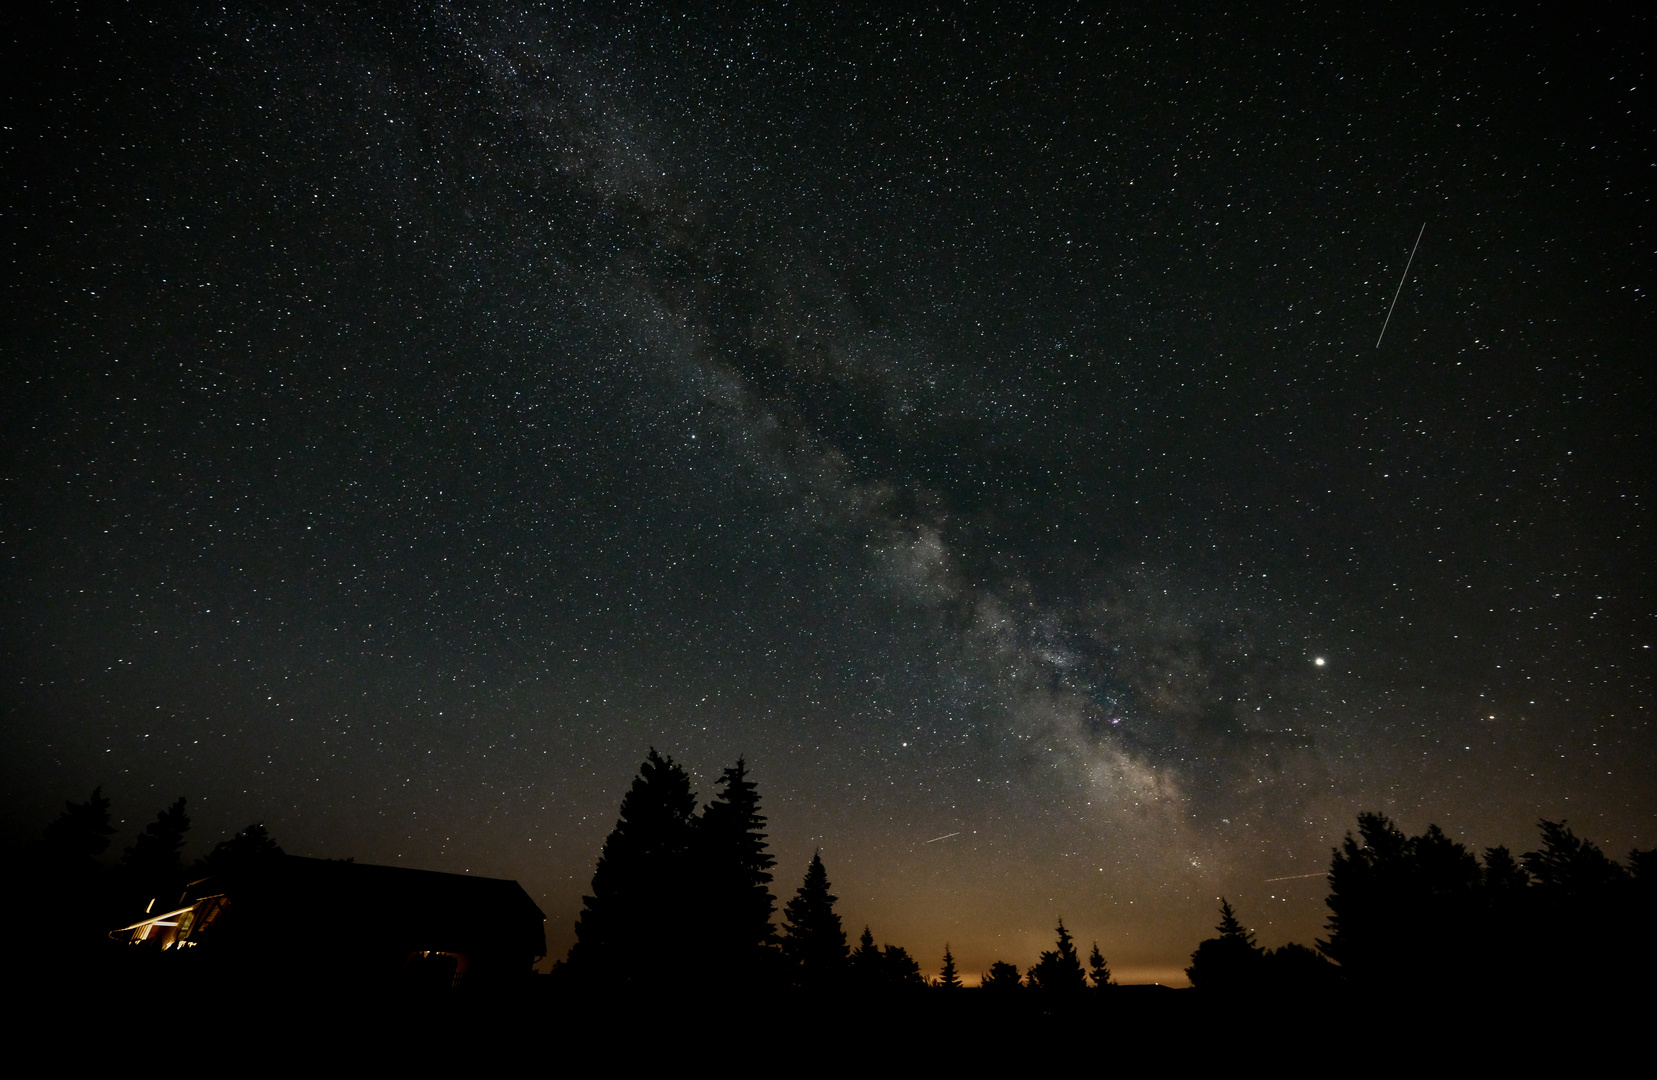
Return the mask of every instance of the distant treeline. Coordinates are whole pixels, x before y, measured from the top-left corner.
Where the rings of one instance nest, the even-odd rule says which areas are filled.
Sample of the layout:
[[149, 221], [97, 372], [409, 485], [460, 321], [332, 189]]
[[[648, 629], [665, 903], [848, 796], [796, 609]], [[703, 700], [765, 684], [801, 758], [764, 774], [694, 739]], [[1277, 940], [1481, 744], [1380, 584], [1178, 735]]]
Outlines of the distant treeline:
[[[1425, 982], [1493, 992], [1540, 986], [1614, 989], [1644, 978], [1657, 954], [1657, 867], [1651, 850], [1634, 850], [1621, 864], [1559, 822], [1541, 821], [1539, 846], [1516, 856], [1505, 847], [1486, 848], [1481, 858], [1434, 826], [1409, 837], [1381, 814], [1365, 813], [1332, 855], [1325, 939], [1264, 950], [1223, 898], [1215, 935], [1198, 943], [1186, 972], [1200, 997], [1323, 996], [1346, 989], [1390, 993]], [[722, 773], [715, 798], [699, 811], [685, 770], [652, 748], [621, 803], [618, 821], [606, 840], [575, 928], [577, 941], [549, 982], [573, 991], [630, 994], [677, 993], [690, 972], [701, 991], [786, 992], [849, 997], [965, 988], [948, 945], [932, 978], [901, 945], [878, 945], [869, 927], [850, 945], [821, 855], [815, 853], [780, 921], [758, 792], [742, 759]], [[51, 881], [59, 926], [52, 947], [64, 956], [115, 949], [108, 933], [177, 898], [186, 882], [284, 857], [261, 824], [249, 825], [188, 867], [181, 856], [190, 822], [183, 797], [160, 812], [111, 867], [104, 860], [113, 832], [109, 801], [96, 789], [84, 803], [69, 803], [22, 858], [35, 880]], [[1097, 942], [1085, 959], [1060, 919], [1054, 946], [1025, 968], [1003, 959], [979, 975], [984, 994], [1067, 995], [1110, 992], [1115, 984]]]
[[45, 828], [39, 840], [20, 857], [25, 869], [38, 880], [50, 882], [58, 911], [75, 930], [62, 941], [93, 945], [108, 944], [108, 931], [137, 920], [155, 904], [167, 904], [177, 899], [187, 882], [284, 855], [263, 824], [256, 823], [216, 844], [207, 854], [189, 865], [181, 857], [191, 824], [184, 796], [163, 809], [147, 824], [112, 867], [103, 861], [116, 831], [111, 823], [111, 803], [99, 788], [83, 803], [66, 803], [63, 812]]
[[[1366, 813], [1332, 856], [1327, 935], [1312, 948], [1295, 943], [1265, 950], [1222, 898], [1216, 934], [1198, 943], [1185, 972], [1202, 995], [1321, 995], [1347, 987], [1389, 992], [1427, 982], [1499, 989], [1536, 984], [1617, 986], [1632, 971], [1649, 970], [1657, 921], [1657, 875], [1651, 851], [1634, 850], [1622, 865], [1560, 822], [1541, 821], [1539, 847], [1516, 857], [1505, 847], [1486, 848], [1482, 859], [1432, 825], [1421, 836], [1407, 836], [1381, 814]], [[963, 987], [947, 944], [938, 975], [928, 980], [907, 951], [891, 944], [877, 949], [867, 926], [855, 950], [848, 945], [821, 856], [816, 853], [777, 927], [771, 869], [757, 793], [742, 761], [724, 772], [717, 798], [698, 816], [688, 777], [677, 764], [652, 749], [622, 803], [618, 823], [607, 840], [576, 928], [578, 942], [556, 974], [584, 986], [643, 991], [660, 985], [663, 968], [718, 972], [718, 978], [816, 993], [853, 993]], [[989, 992], [1079, 993], [1113, 987], [1108, 964], [1095, 942], [1086, 961], [1060, 919], [1054, 946], [1023, 971], [1012, 961], [996, 961], [979, 981]]]

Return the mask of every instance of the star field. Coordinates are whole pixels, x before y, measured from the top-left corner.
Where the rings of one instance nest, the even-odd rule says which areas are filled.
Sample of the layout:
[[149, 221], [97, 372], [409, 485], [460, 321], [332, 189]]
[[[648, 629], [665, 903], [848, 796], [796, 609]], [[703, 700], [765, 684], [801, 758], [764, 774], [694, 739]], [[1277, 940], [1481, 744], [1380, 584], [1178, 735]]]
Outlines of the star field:
[[[707, 796], [721, 768], [746, 754], [769, 817], [783, 895], [820, 846], [846, 920], [934, 965], [947, 939], [965, 973], [1032, 959], [1059, 916], [1126, 981], [1175, 981], [1224, 893], [1270, 946], [1319, 934], [1329, 850], [1365, 809], [1479, 845], [1531, 843], [1537, 816], [1561, 817], [1613, 853], [1654, 843], [1657, 739], [1653, 732], [1652, 148], [1644, 16], [1424, 13], [1388, 20], [1313, 8], [1190, 14], [977, 4], [891, 12], [421, 4], [394, 16], [323, 4], [92, 9], [45, 4], [7, 40], [0, 498], [0, 705], [8, 838], [23, 837], [100, 783], [130, 832], [177, 794], [190, 796], [196, 847], [261, 819], [288, 851], [518, 878], [548, 913], [549, 946], [561, 956], [620, 796], [649, 746], [682, 760]], [[1418, 230], [1423, 236], [1380, 348], [1374, 344]]]

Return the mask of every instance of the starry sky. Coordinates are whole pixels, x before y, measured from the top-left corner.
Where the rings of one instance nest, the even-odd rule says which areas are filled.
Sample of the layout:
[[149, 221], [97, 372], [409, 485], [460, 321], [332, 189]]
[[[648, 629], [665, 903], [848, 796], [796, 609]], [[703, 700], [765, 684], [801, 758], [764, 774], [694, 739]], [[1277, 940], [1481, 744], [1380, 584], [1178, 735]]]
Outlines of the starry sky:
[[650, 746], [684, 762], [702, 796], [740, 754], [760, 785], [785, 898], [820, 847], [846, 921], [936, 966], [947, 940], [965, 972], [1034, 960], [1059, 917], [1125, 981], [1176, 981], [1225, 894], [1268, 946], [1319, 935], [1330, 849], [1367, 809], [1481, 845], [1529, 845], [1537, 817], [1562, 818], [1615, 854], [1657, 844], [1654, 575], [1653, 154], [1648, 15], [1551, 9], [1472, 17], [1447, 10], [983, 4], [931, 6], [414, 4], [367, 14], [351, 4], [41, 5], [6, 28], [0, 350], [0, 771], [8, 839], [34, 835], [63, 802], [102, 784], [122, 822], [117, 848], [173, 797], [191, 797], [193, 853], [258, 820], [291, 852], [519, 878], [548, 914], [549, 947], [561, 956], [619, 800]]

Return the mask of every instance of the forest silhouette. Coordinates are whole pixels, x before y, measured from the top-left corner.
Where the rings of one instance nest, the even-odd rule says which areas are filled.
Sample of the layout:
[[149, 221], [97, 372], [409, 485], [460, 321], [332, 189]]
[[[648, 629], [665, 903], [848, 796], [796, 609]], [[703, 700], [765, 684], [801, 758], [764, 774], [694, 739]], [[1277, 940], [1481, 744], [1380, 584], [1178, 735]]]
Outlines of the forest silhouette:
[[[617, 822], [604, 843], [575, 926], [576, 943], [545, 977], [523, 971], [516, 993], [525, 1000], [581, 1002], [588, 1010], [625, 999], [683, 1002], [691, 986], [698, 1002], [790, 997], [815, 1002], [904, 1001], [930, 1011], [969, 1001], [972, 1015], [1051, 1015], [1053, 1010], [1147, 1009], [1146, 988], [1118, 987], [1097, 941], [1085, 956], [1061, 918], [1055, 917], [1054, 944], [1021, 969], [1015, 958], [997, 960], [968, 987], [947, 944], [932, 976], [902, 945], [880, 943], [867, 925], [851, 945], [821, 851], [814, 853], [793, 893], [779, 910], [758, 787], [742, 758], [721, 773], [714, 798], [699, 810], [687, 773], [674, 760], [651, 749], [622, 800]], [[1502, 846], [1475, 853], [1434, 826], [1410, 837], [1381, 813], [1364, 813], [1331, 854], [1325, 935], [1313, 944], [1262, 948], [1231, 902], [1221, 897], [1214, 933], [1195, 944], [1186, 972], [1193, 988], [1175, 996], [1225, 1009], [1271, 1002], [1325, 1007], [1343, 1001], [1524, 1003], [1562, 993], [1647, 1002], [1657, 937], [1657, 867], [1651, 850], [1635, 850], [1621, 863], [1559, 821], [1541, 820], [1536, 848], [1517, 854]], [[121, 944], [118, 930], [182, 896], [186, 884], [218, 875], [228, 879], [288, 858], [262, 824], [250, 824], [190, 865], [182, 859], [190, 822], [184, 797], [163, 808], [113, 861], [110, 801], [98, 789], [85, 802], [70, 802], [17, 860], [34, 879], [55, 883], [60, 933], [26, 942], [25, 957], [41, 971], [71, 971], [141, 991], [147, 979], [180, 985], [159, 951]]]

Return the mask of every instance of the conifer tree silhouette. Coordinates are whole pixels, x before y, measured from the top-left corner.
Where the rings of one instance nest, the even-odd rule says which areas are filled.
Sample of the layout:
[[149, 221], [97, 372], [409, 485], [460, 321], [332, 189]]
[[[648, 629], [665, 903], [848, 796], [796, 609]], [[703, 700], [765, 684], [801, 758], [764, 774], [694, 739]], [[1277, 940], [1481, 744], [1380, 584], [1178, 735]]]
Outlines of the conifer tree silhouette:
[[1643, 888], [1650, 888], [1657, 885], [1657, 849], [1632, 849], [1628, 857], [1628, 867], [1631, 879]]
[[700, 866], [702, 925], [710, 977], [719, 983], [750, 984], [766, 969], [776, 935], [771, 919], [776, 903], [770, 888], [775, 860], [768, 852], [756, 784], [748, 778], [746, 762], [741, 758], [721, 775], [719, 794], [705, 809], [697, 825], [697, 855]]
[[961, 989], [963, 985], [958, 973], [955, 960], [951, 952], [949, 945], [946, 941], [941, 971], [936, 985], [939, 989], [950, 990], [956, 990]]
[[176, 902], [183, 884], [184, 872], [181, 855], [190, 823], [186, 810], [187, 800], [182, 796], [158, 815], [123, 853], [121, 866], [127, 885], [127, 903], [144, 904], [148, 901], [168, 906]]
[[1042, 952], [1036, 965], [1030, 969], [1027, 980], [1031, 987], [1047, 992], [1070, 994], [1084, 990], [1087, 985], [1086, 975], [1072, 938], [1060, 918], [1056, 929], [1057, 941], [1055, 949]]
[[[132, 898], [111, 897], [108, 876], [98, 857], [108, 850], [114, 830], [110, 820], [110, 800], [102, 795], [100, 786], [84, 803], [67, 802], [59, 816], [45, 827], [35, 853], [34, 879], [51, 890], [62, 935], [23, 935], [22, 950], [35, 956], [33, 963], [77, 964], [85, 957], [70, 955], [108, 947], [107, 931], [131, 913]], [[10, 890], [5, 912], [16, 926], [33, 917], [30, 906], [35, 900], [18, 890]], [[32, 962], [24, 961], [25, 968], [33, 970]]]
[[219, 875], [239, 872], [262, 865], [272, 858], [284, 855], [283, 849], [269, 835], [263, 823], [254, 823], [218, 844], [201, 860], [200, 869], [210, 874]]
[[795, 982], [804, 989], [816, 992], [837, 990], [843, 980], [847, 965], [848, 949], [840, 918], [832, 908], [838, 898], [833, 894], [819, 852], [814, 854], [797, 894], [786, 904], [782, 941], [783, 951], [791, 965]]
[[879, 990], [882, 980], [882, 968], [881, 957], [870, 928], [867, 924], [859, 937], [857, 947], [853, 949], [849, 958], [848, 969], [851, 985], [860, 992]]
[[96, 875], [101, 868], [96, 860], [110, 847], [110, 837], [115, 831], [110, 822], [110, 800], [102, 795], [100, 787], [95, 789], [85, 803], [66, 802], [64, 811], [43, 830], [42, 854], [48, 872], [72, 882], [80, 881]]
[[1524, 868], [1540, 887], [1571, 896], [1600, 893], [1629, 878], [1627, 870], [1606, 855], [1592, 842], [1576, 837], [1564, 820], [1556, 822], [1543, 819], [1539, 822], [1543, 843], [1540, 849], [1524, 853], [1522, 857]]
[[1629, 879], [1626, 889], [1629, 930], [1628, 969], [1638, 973], [1640, 978], [1649, 979], [1650, 973], [1657, 970], [1657, 851], [1650, 849], [1632, 849], [1627, 858]]
[[880, 982], [881, 990], [887, 992], [911, 991], [925, 988], [926, 982], [918, 963], [902, 946], [886, 945], [881, 949]]
[[1291, 942], [1276, 949], [1263, 952], [1261, 958], [1262, 988], [1277, 996], [1307, 999], [1315, 997], [1322, 1001], [1341, 985], [1341, 972], [1321, 954], [1303, 945]]
[[866, 994], [880, 994], [924, 988], [927, 984], [917, 961], [901, 946], [887, 945], [877, 948], [871, 930], [866, 926], [860, 937], [858, 946], [851, 954], [848, 965], [848, 983], [855, 992]]
[[1482, 881], [1487, 892], [1497, 894], [1510, 894], [1524, 890], [1532, 883], [1528, 873], [1505, 846], [1485, 848]]
[[1235, 994], [1257, 988], [1263, 976], [1263, 954], [1256, 944], [1254, 934], [1241, 924], [1229, 902], [1222, 898], [1220, 923], [1216, 927], [1219, 937], [1203, 940], [1192, 955], [1192, 963], [1185, 971], [1195, 989], [1209, 993]]
[[1651, 927], [1652, 910], [1641, 911], [1635, 877], [1592, 842], [1576, 836], [1564, 821], [1543, 820], [1538, 823], [1542, 838], [1541, 848], [1526, 852], [1520, 859], [1535, 883], [1524, 898], [1524, 916], [1535, 925], [1529, 936], [1550, 965], [1550, 981], [1588, 986], [1614, 986], [1626, 979], [1629, 965], [1639, 965], [1645, 977], [1657, 946]]
[[1466, 951], [1465, 928], [1483, 901], [1482, 887], [1484, 875], [1473, 853], [1431, 824], [1421, 836], [1407, 837], [1383, 814], [1359, 814], [1359, 837], [1349, 834], [1333, 855], [1330, 872], [1328, 938], [1318, 941], [1319, 950], [1340, 964], [1347, 977], [1361, 984], [1410, 980], [1422, 971], [1440, 969]]
[[1222, 896], [1221, 911], [1222, 918], [1216, 928], [1222, 938], [1241, 939], [1252, 948], [1255, 944], [1255, 936], [1253, 931], [1246, 929], [1236, 917], [1235, 912], [1231, 905]]
[[1462, 947], [1476, 976], [1490, 985], [1516, 987], [1534, 977], [1535, 958], [1517, 946], [1519, 942], [1534, 939], [1536, 930], [1530, 894], [1532, 883], [1528, 873], [1506, 846], [1485, 848], [1479, 891], [1480, 895]]
[[1099, 948], [1098, 942], [1094, 942], [1089, 958], [1089, 977], [1095, 988], [1103, 988], [1113, 985], [1108, 965]]
[[1023, 986], [1019, 970], [1014, 964], [1004, 961], [997, 961], [992, 963], [989, 971], [981, 975], [981, 987], [988, 991], [999, 993], [1017, 990]]
[[694, 940], [696, 912], [691, 856], [696, 801], [683, 768], [651, 748], [621, 805], [619, 819], [606, 840], [593, 877], [592, 894], [583, 898], [583, 908], [575, 928], [577, 940], [569, 955], [568, 967], [579, 979], [616, 989], [634, 989], [658, 983], [662, 967], [677, 968], [688, 941]]

